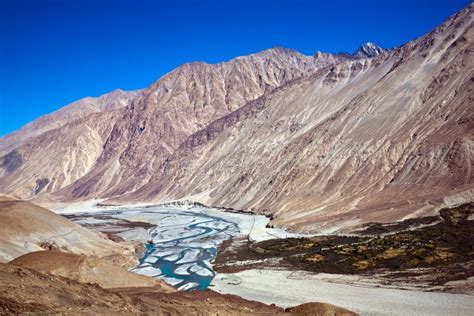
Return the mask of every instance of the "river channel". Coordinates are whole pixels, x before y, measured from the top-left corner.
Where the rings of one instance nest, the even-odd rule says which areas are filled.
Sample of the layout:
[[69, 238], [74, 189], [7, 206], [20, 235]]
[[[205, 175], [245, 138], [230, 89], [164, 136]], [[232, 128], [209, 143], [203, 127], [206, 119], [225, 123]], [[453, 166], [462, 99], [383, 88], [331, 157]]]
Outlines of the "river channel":
[[212, 268], [212, 261], [216, 255], [219, 244], [231, 237], [239, 234], [238, 224], [220, 217], [198, 212], [179, 209], [169, 209], [125, 208], [91, 213], [85, 212], [66, 216], [77, 223], [97, 231], [117, 235], [126, 240], [138, 240], [144, 243], [146, 247], [146, 252], [139, 262], [131, 271], [164, 280], [181, 290], [206, 289], [216, 274]]

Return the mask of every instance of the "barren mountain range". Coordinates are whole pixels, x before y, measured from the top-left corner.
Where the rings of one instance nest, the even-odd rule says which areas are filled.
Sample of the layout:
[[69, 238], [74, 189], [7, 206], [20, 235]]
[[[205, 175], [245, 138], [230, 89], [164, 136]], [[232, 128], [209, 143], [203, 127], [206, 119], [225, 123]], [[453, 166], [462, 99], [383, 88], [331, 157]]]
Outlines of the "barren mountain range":
[[352, 55], [319, 53], [309, 57], [287, 48], [276, 48], [213, 65], [200, 62], [182, 65], [144, 90], [129, 92], [119, 90], [97, 98], [86, 98], [39, 119], [0, 139], [0, 192], [19, 198], [34, 199], [40, 203], [65, 202], [83, 199], [99, 198], [114, 201], [162, 201], [189, 199], [210, 205], [252, 210], [272, 216], [272, 224], [302, 231], [350, 231], [369, 222], [387, 222], [430, 214], [442, 207], [474, 201], [473, 153], [474, 139], [474, 54], [473, 5], [471, 4], [429, 33], [398, 48], [386, 50], [368, 42]]

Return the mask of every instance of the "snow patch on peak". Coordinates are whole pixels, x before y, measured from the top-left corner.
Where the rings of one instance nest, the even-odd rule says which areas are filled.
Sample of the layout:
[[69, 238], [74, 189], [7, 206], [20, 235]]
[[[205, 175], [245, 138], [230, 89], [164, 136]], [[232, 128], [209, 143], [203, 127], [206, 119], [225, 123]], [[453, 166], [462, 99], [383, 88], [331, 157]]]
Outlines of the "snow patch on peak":
[[354, 52], [353, 56], [360, 58], [370, 58], [375, 57], [381, 54], [387, 50], [383, 48], [372, 42], [367, 42], [363, 44]]

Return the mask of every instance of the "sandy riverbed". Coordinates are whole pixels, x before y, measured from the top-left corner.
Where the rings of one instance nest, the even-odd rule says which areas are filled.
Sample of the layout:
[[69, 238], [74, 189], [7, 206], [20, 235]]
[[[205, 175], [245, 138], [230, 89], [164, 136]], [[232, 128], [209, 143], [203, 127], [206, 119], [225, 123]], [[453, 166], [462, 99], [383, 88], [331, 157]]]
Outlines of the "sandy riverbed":
[[218, 292], [237, 295], [247, 299], [255, 300], [270, 304], [275, 304], [282, 307], [288, 307], [308, 302], [320, 302], [333, 304], [354, 311], [363, 315], [474, 315], [474, 297], [468, 295], [417, 291], [361, 286], [339, 283], [341, 276], [324, 274], [297, 273], [293, 271], [271, 270], [258, 270], [254, 269], [236, 273], [225, 274], [220, 272], [213, 280], [210, 288]]
[[[154, 224], [158, 224], [152, 214], [142, 214], [142, 208], [148, 208], [147, 211], [174, 210], [178, 211], [183, 210], [199, 213], [207, 215], [220, 217], [225, 220], [233, 222], [237, 224], [239, 228], [239, 234], [245, 236], [249, 235], [251, 240], [256, 241], [260, 241], [277, 238], [305, 237], [312, 235], [294, 233], [288, 232], [283, 229], [265, 227], [269, 222], [268, 218], [262, 215], [255, 215], [243, 213], [222, 211], [222, 209], [189, 205], [162, 205], [141, 203], [139, 204], [126, 204], [115, 206], [96, 206], [103, 200], [92, 200], [80, 202], [72, 203], [65, 205], [56, 205], [51, 209], [60, 214], [70, 214], [86, 212], [90, 213], [126, 209], [136, 209], [136, 216], [132, 220], [148, 222]], [[147, 236], [136, 236], [136, 240], [140, 240]], [[129, 239], [135, 236], [127, 236]]]

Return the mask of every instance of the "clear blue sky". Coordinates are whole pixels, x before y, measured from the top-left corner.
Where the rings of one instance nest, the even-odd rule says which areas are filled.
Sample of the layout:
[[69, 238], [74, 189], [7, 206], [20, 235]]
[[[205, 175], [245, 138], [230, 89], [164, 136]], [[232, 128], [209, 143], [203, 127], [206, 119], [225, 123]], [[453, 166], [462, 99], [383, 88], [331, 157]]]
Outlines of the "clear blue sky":
[[271, 1], [192, 1], [170, 0], [166, 1], [48, 0], [0, 0], [0, 136], [8, 133], [30, 121], [85, 96], [97, 96], [117, 88], [128, 89], [144, 88], [164, 74], [185, 62], [194, 61], [218, 62], [276, 46], [290, 47], [309, 55], [319, 51], [329, 52], [354, 51], [362, 42], [373, 41], [384, 47], [398, 46], [425, 33], [468, 4], [470, 0], [379, 0]]

